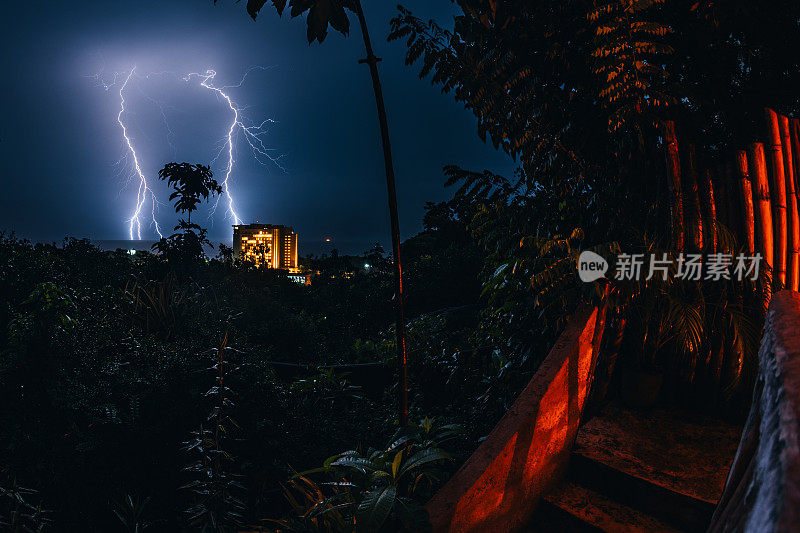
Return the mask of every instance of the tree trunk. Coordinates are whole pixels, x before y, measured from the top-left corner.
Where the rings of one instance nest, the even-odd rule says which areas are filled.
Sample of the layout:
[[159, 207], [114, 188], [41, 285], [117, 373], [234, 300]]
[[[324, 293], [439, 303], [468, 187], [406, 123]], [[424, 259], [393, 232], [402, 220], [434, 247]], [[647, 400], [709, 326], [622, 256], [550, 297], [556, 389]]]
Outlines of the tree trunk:
[[686, 181], [684, 182], [687, 202], [686, 219], [686, 225], [691, 231], [691, 240], [694, 250], [698, 252], [702, 251], [704, 243], [703, 226], [703, 219], [701, 211], [699, 196], [697, 171], [695, 165], [696, 154], [694, 145], [689, 144], [687, 151], [687, 171], [685, 174]]
[[763, 253], [765, 262], [773, 272], [773, 227], [770, 191], [763, 143], [752, 143], [750, 153], [750, 164], [752, 168], [756, 186], [754, 192], [758, 210], [758, 234], [758, 250]]
[[780, 286], [785, 286], [786, 280], [787, 236], [786, 186], [784, 170], [784, 162], [782, 153], [778, 118], [775, 112], [770, 109], [765, 109], [768, 126], [768, 138], [769, 156], [772, 171], [770, 184], [771, 198], [773, 210], [775, 258], [773, 284], [780, 282]]
[[397, 343], [399, 404], [399, 420], [400, 426], [406, 426], [408, 422], [408, 365], [406, 345], [404, 306], [404, 293], [400, 247], [400, 237], [395, 180], [388, 127], [388, 123], [377, 64], [381, 60], [376, 57], [373, 50], [360, 0], [355, 0], [356, 13], [358, 17], [367, 57], [359, 62], [369, 65], [376, 102], [383, 148], [392, 238], [392, 245], [394, 264], [396, 343]]
[[744, 229], [744, 235], [747, 248], [750, 255], [754, 254], [755, 250], [755, 231], [753, 193], [751, 177], [748, 170], [748, 165], [747, 154], [744, 150], [737, 152], [737, 171], [740, 188]]
[[779, 116], [783, 153], [784, 169], [786, 181], [786, 191], [789, 226], [789, 250], [790, 254], [787, 263], [787, 288], [797, 292], [800, 284], [800, 213], [798, 213], [798, 206], [793, 159], [798, 155], [792, 151], [789, 119], [784, 116]]
[[670, 212], [670, 228], [671, 242], [676, 251], [681, 252], [684, 248], [684, 224], [683, 201], [681, 186], [681, 171], [679, 151], [675, 131], [674, 122], [668, 120], [665, 124], [664, 141], [666, 148], [666, 162], [669, 176], [667, 180], [669, 192]]
[[718, 232], [717, 211], [711, 172], [709, 169], [704, 172], [703, 187], [703, 198], [705, 205], [705, 215], [707, 222], [707, 233], [712, 253], [716, 253], [718, 248]]

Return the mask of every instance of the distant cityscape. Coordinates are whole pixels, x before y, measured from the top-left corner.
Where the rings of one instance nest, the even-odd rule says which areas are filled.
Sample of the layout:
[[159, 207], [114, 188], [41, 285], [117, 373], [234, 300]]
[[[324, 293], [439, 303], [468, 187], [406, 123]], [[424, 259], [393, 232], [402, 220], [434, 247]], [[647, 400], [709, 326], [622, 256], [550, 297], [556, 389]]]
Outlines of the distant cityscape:
[[[328, 242], [321, 238], [310, 240], [302, 238], [299, 244], [299, 254], [301, 258], [310, 254], [318, 256], [329, 255], [335, 248], [341, 255], [360, 255], [374, 246], [375, 242], [371, 241], [341, 241], [332, 239]], [[141, 251], [150, 251], [156, 240], [134, 240], [92, 239], [93, 243], [101, 249], [111, 251], [118, 249], [133, 249]], [[230, 246], [233, 241], [216, 241], [212, 240], [214, 245], [206, 248], [206, 254], [212, 257], [216, 255], [220, 242]], [[388, 250], [388, 246], [384, 243], [384, 248]]]

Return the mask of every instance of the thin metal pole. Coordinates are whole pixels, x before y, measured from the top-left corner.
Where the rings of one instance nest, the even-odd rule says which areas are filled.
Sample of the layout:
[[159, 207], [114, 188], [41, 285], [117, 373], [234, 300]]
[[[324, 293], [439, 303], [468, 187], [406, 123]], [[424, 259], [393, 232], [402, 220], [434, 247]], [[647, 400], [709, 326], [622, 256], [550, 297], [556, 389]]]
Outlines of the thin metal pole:
[[408, 423], [408, 364], [406, 350], [406, 344], [402, 268], [400, 252], [400, 238], [395, 180], [385, 106], [378, 72], [377, 63], [382, 60], [376, 57], [373, 50], [360, 0], [355, 0], [355, 6], [364, 42], [367, 58], [358, 61], [369, 65], [376, 102], [383, 147], [392, 238], [392, 246], [394, 262], [396, 340], [397, 346], [399, 389], [399, 424], [405, 427]]

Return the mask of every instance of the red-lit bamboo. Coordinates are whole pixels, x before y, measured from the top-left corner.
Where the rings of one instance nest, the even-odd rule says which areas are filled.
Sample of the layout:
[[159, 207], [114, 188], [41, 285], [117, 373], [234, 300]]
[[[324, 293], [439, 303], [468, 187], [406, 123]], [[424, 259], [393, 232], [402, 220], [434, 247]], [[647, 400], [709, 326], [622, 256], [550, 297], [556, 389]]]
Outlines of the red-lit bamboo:
[[[794, 119], [790, 119], [790, 134], [792, 151], [795, 156], [793, 159], [794, 173], [795, 177], [800, 177], [800, 119], [792, 118]], [[800, 190], [797, 190], [799, 201], [800, 206]]]
[[724, 165], [718, 165], [715, 174], [717, 178], [714, 183], [714, 191], [716, 210], [718, 222], [732, 230], [730, 222], [730, 213], [729, 202], [731, 194], [730, 188], [731, 176], [729, 169]]
[[687, 203], [686, 216], [686, 226], [691, 230], [691, 241], [695, 251], [701, 251], [704, 245], [703, 222], [700, 206], [697, 171], [695, 165], [695, 158], [696, 154], [694, 145], [689, 145], [687, 151], [687, 172], [685, 172], [685, 184], [684, 182]]
[[744, 211], [740, 201], [741, 196], [739, 179], [736, 170], [736, 163], [734, 158], [727, 159], [722, 170], [721, 179], [725, 184], [727, 193], [725, 199], [725, 203], [727, 215], [724, 222], [729, 230], [733, 233], [739, 243], [745, 242], [746, 224], [742, 216]]
[[736, 153], [736, 169], [738, 177], [741, 200], [743, 218], [744, 236], [748, 252], [752, 255], [755, 251], [755, 232], [754, 209], [752, 182], [748, 167], [747, 153], [743, 150]]
[[749, 165], [752, 169], [755, 187], [754, 192], [755, 200], [758, 213], [757, 238], [758, 250], [763, 254], [764, 262], [773, 270], [773, 226], [770, 191], [763, 143], [753, 143], [751, 147]]
[[798, 156], [792, 151], [789, 119], [784, 116], [779, 116], [783, 155], [785, 179], [789, 230], [788, 234], [789, 238], [789, 256], [787, 260], [787, 278], [786, 287], [797, 292], [800, 281], [800, 213], [798, 213], [798, 206], [793, 159]]
[[707, 228], [708, 242], [711, 253], [716, 253], [718, 245], [718, 232], [717, 211], [711, 172], [710, 170], [706, 170], [702, 181], [703, 191], [703, 200], [705, 204], [705, 217], [708, 221]]
[[[792, 159], [793, 174], [795, 182], [795, 200], [798, 211], [798, 218], [800, 221], [800, 188], [797, 183], [800, 178], [800, 120], [796, 119], [789, 119], [789, 126], [790, 140], [789, 144], [793, 156]], [[799, 267], [798, 276], [798, 284], [800, 287], [800, 269]]]
[[786, 265], [788, 236], [786, 186], [784, 170], [784, 163], [781, 146], [779, 123], [777, 114], [770, 109], [765, 109], [765, 113], [768, 127], [768, 138], [769, 158], [771, 165], [770, 195], [773, 209], [774, 239], [774, 270], [773, 281], [779, 281], [783, 287], [786, 283]]
[[666, 149], [666, 164], [668, 172], [668, 179], [670, 218], [670, 233], [672, 246], [678, 251], [684, 251], [684, 224], [683, 201], [681, 183], [681, 169], [679, 151], [675, 130], [674, 122], [666, 121], [664, 128], [664, 141]]

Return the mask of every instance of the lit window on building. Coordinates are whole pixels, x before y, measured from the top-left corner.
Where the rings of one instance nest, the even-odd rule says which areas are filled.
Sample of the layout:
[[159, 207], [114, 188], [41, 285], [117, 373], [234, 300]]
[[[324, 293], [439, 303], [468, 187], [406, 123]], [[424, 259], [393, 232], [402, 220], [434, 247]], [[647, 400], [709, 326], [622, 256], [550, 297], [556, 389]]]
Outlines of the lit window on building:
[[291, 227], [281, 225], [259, 224], [233, 225], [234, 256], [239, 259], [252, 262], [257, 265], [269, 268], [284, 269], [292, 273], [299, 273], [298, 255], [298, 237]]

